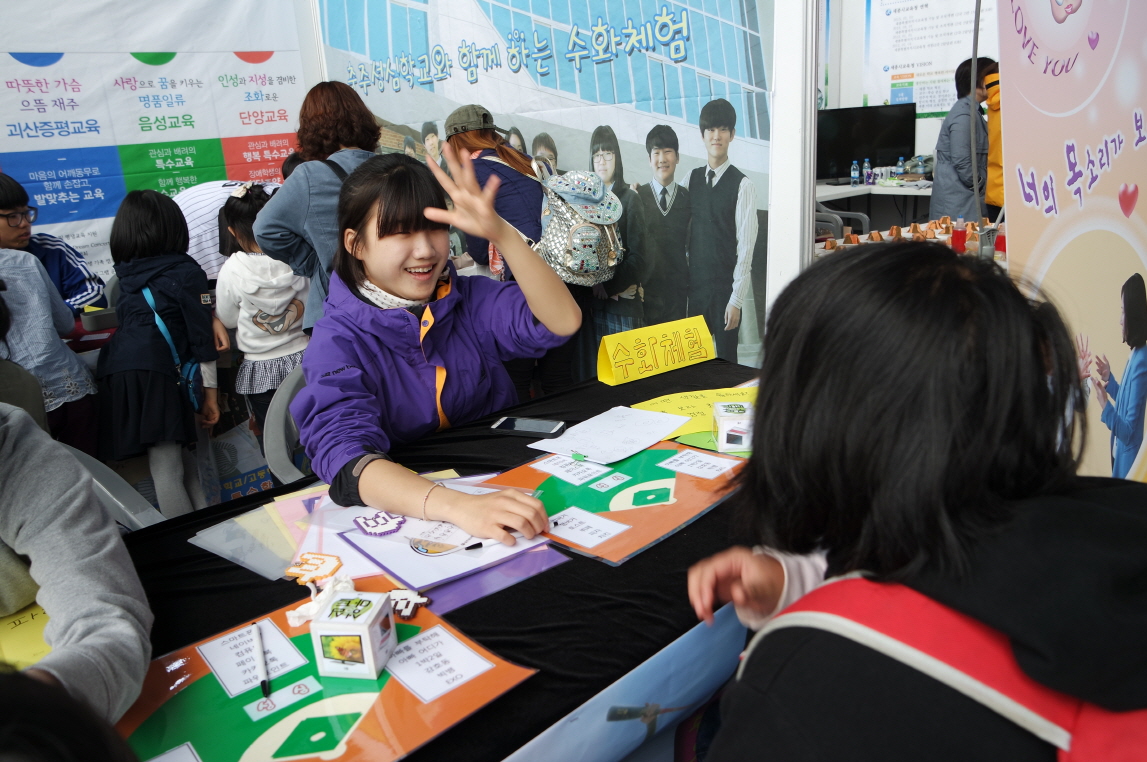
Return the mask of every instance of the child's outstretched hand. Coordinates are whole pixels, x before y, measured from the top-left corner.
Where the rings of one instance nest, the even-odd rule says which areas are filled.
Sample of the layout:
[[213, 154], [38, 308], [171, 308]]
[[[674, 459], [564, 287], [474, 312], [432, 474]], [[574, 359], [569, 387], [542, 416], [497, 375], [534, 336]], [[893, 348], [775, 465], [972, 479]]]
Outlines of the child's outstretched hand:
[[501, 181], [495, 174], [490, 177], [483, 189], [479, 185], [469, 156], [456, 155], [449, 142], [443, 144], [442, 152], [450, 171], [450, 176], [432, 161], [427, 164], [453, 203], [453, 211], [429, 207], [424, 210], [425, 216], [432, 221], [449, 224], [472, 236], [492, 241], [499, 239], [504, 232], [507, 224], [494, 209], [494, 201]]

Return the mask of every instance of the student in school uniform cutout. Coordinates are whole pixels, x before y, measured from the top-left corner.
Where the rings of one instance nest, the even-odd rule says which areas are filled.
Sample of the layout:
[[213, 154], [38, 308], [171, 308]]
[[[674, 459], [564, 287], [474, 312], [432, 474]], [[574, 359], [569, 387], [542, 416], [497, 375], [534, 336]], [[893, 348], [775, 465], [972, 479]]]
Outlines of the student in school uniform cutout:
[[726, 99], [715, 99], [704, 106], [700, 115], [700, 129], [708, 158], [707, 164], [692, 171], [689, 182], [692, 221], [689, 250], [689, 316], [703, 315], [713, 336], [718, 357], [737, 362], [737, 338], [743, 304], [751, 285], [752, 256], [757, 236], [757, 199], [755, 185], [729, 160], [729, 148], [736, 135], [736, 111]]
[[643, 210], [646, 224], [645, 241], [647, 272], [643, 285], [645, 323], [650, 325], [687, 318], [688, 284], [689, 271], [687, 252], [691, 214], [689, 190], [675, 182], [675, 172], [680, 160], [678, 137], [669, 125], [657, 125], [647, 134], [646, 145], [653, 176], [650, 182], [636, 188]]
[[594, 286], [594, 344], [583, 358], [591, 369], [596, 367], [596, 352], [603, 336], [639, 328], [645, 325], [641, 288], [647, 270], [644, 210], [636, 192], [627, 185], [624, 176], [624, 168], [619, 142], [611, 126], [605, 125], [596, 128], [591, 137], [591, 164], [593, 171], [601, 177], [607, 191], [612, 191], [622, 203], [622, 215], [616, 224], [624, 249], [624, 257], [610, 280]]

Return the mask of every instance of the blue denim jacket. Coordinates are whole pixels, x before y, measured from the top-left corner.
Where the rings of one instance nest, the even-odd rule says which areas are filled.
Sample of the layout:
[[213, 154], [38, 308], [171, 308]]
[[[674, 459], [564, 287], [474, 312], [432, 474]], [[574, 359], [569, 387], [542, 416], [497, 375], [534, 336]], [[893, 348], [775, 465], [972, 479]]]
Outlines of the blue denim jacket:
[[36, 376], [42, 387], [45, 411], [49, 411], [98, 391], [88, 367], [60, 338], [75, 330], [75, 319], [71, 309], [63, 300], [40, 261], [28, 251], [0, 249], [0, 278], [6, 283], [6, 291], [0, 293], [10, 311], [12, 323], [3, 347], [8, 352], [6, 357]]
[[[319, 161], [310, 161], [299, 165], [258, 215], [253, 231], [264, 254], [290, 265], [295, 274], [310, 278], [310, 290], [304, 314], [303, 327], [308, 330], [323, 314], [323, 303], [327, 295], [334, 254], [339, 244], [337, 210], [342, 181], [330, 167]], [[350, 174], [374, 153], [355, 148], [337, 151], [328, 157]]]

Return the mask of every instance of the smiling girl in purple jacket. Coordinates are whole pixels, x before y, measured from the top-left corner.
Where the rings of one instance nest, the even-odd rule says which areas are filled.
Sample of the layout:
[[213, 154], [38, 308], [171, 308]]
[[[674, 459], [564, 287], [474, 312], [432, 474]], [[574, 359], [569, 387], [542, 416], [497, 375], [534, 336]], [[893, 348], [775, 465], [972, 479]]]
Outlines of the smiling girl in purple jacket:
[[[315, 473], [331, 484], [331, 498], [343, 505], [361, 504], [401, 514], [454, 523], [472, 535], [513, 544], [512, 529], [530, 538], [549, 525], [541, 502], [510, 490], [477, 497], [439, 488], [390, 460], [386, 454], [391, 448], [445, 428], [475, 420], [516, 402], [515, 389], [502, 365], [505, 360], [537, 356], [565, 342], [581, 326], [581, 312], [558, 276], [494, 210], [497, 177], [480, 189], [469, 158], [444, 147], [453, 181], [439, 168], [397, 153], [369, 159], [347, 178], [339, 197], [339, 229], [343, 231], [322, 319], [316, 325], [303, 364], [306, 385], [290, 406]], [[449, 226], [494, 242], [516, 275], [516, 282], [497, 282], [481, 277], [458, 277], [449, 261]], [[445, 193], [453, 200], [453, 211], [447, 211]]]

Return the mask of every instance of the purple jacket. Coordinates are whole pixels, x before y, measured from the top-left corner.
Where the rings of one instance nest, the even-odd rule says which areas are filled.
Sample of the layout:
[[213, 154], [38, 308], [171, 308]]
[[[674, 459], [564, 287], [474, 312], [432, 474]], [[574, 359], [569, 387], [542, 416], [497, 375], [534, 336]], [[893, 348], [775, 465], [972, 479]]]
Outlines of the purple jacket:
[[437, 298], [424, 308], [420, 319], [404, 308], [383, 310], [362, 300], [332, 272], [323, 318], [317, 322], [302, 364], [306, 385], [291, 403], [291, 412], [299, 426], [300, 437], [315, 473], [329, 483], [347, 462], [367, 452], [383, 452], [448, 426], [473, 421], [516, 402], [515, 389], [502, 364], [505, 360], [538, 356], [568, 340], [549, 331], [534, 318], [518, 285], [479, 277], [459, 277], [450, 263], [450, 280], [438, 286]]

